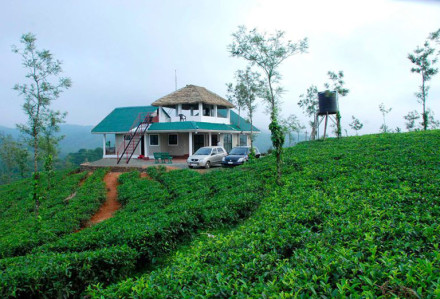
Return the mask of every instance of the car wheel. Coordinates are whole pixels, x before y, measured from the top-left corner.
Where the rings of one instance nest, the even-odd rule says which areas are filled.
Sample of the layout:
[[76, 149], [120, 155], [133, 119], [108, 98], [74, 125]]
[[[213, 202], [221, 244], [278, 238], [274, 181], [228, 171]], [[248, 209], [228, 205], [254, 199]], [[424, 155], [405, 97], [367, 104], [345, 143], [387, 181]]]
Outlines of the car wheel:
[[209, 169], [211, 166], [211, 162], [209, 161], [208, 160], [205, 166], [206, 169]]
[[187, 166], [191, 169], [194, 167], [192, 166]]

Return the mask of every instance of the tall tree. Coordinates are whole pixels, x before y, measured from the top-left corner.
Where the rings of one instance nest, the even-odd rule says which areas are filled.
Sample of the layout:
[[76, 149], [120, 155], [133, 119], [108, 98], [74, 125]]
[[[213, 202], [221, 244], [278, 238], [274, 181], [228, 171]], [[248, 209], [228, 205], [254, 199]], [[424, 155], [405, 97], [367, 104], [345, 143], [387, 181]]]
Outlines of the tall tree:
[[315, 141], [317, 131], [318, 103], [318, 90], [316, 86], [312, 85], [307, 89], [306, 94], [301, 94], [300, 97], [298, 104], [303, 110], [304, 114], [309, 117], [313, 119], [309, 122], [312, 130], [311, 133], [311, 139]]
[[260, 33], [255, 29], [248, 31], [245, 26], [240, 26], [237, 32], [233, 33], [233, 42], [229, 46], [229, 50], [233, 57], [245, 58], [252, 66], [255, 65], [262, 71], [265, 77], [265, 86], [261, 91], [262, 97], [267, 103], [269, 107], [271, 122], [269, 126], [271, 133], [271, 139], [273, 144], [276, 157], [277, 171], [277, 183], [281, 185], [282, 163], [282, 158], [284, 139], [284, 134], [278, 119], [278, 106], [280, 102], [280, 97], [283, 90], [279, 84], [281, 79], [281, 75], [278, 70], [281, 63], [291, 56], [298, 53], [304, 53], [308, 48], [308, 42], [306, 38], [295, 43], [289, 41], [285, 41], [284, 31], [277, 31], [271, 35], [264, 33]]
[[352, 116], [352, 122], [348, 125], [352, 128], [351, 129], [355, 130], [356, 134], [356, 136], [358, 135], [358, 131], [362, 129], [363, 128], [363, 124], [361, 123], [359, 119], [358, 119], [354, 116]]
[[71, 79], [59, 76], [62, 72], [61, 63], [59, 60], [55, 60], [52, 54], [47, 50], [37, 50], [36, 45], [36, 39], [35, 35], [31, 33], [23, 34], [20, 41], [24, 48], [12, 47], [12, 51], [20, 55], [22, 59], [22, 63], [27, 72], [26, 77], [28, 81], [25, 83], [15, 85], [14, 88], [24, 99], [23, 109], [28, 119], [27, 124], [18, 124], [17, 126], [27, 137], [27, 141], [33, 149], [34, 177], [36, 182], [33, 194], [35, 202], [35, 209], [37, 217], [40, 203], [37, 192], [39, 179], [38, 162], [40, 157], [39, 152], [41, 141], [41, 135], [44, 129], [52, 127], [58, 123], [64, 118], [65, 114], [50, 109], [51, 103], [58, 98], [63, 91], [71, 86]]
[[386, 116], [392, 109], [393, 108], [389, 108], [387, 109], [384, 104], [385, 103], [382, 103], [379, 105], [379, 109], [382, 114], [383, 118], [383, 123], [381, 127], [380, 128], [381, 132], [386, 133], [389, 131], [388, 126], [386, 124]]
[[252, 72], [250, 67], [247, 67], [245, 71], [239, 70], [235, 73], [236, 82], [235, 86], [231, 83], [227, 84], [228, 88], [228, 98], [231, 102], [236, 103], [240, 107], [244, 108], [247, 112], [247, 116], [249, 120], [251, 127], [251, 151], [253, 154], [253, 117], [257, 107], [257, 101], [258, 95], [264, 83], [260, 78], [260, 74], [256, 72]]
[[[327, 89], [327, 90], [331, 90], [337, 93], [339, 96], [344, 97], [349, 93], [349, 89], [348, 89], [344, 87], [345, 83], [343, 79], [344, 79], [344, 74], [342, 70], [337, 73], [330, 71], [326, 74], [328, 74], [330, 81], [330, 83], [326, 83], [324, 84]], [[339, 110], [336, 115], [337, 121], [336, 134], [338, 138], [340, 138], [342, 134], [341, 121], [341, 115]]]
[[437, 59], [433, 57], [435, 49], [431, 48], [429, 42], [425, 40], [423, 47], [416, 46], [418, 47], [412, 52], [414, 53], [408, 55], [408, 58], [415, 66], [411, 68], [411, 72], [420, 74], [422, 78], [422, 84], [423, 85], [419, 86], [420, 91], [415, 93], [418, 100], [422, 105], [422, 111], [423, 129], [427, 130], [429, 123], [429, 118], [426, 109], [426, 100], [428, 95], [429, 87], [427, 83], [434, 75], [438, 73], [438, 68], [433, 67], [437, 63]]

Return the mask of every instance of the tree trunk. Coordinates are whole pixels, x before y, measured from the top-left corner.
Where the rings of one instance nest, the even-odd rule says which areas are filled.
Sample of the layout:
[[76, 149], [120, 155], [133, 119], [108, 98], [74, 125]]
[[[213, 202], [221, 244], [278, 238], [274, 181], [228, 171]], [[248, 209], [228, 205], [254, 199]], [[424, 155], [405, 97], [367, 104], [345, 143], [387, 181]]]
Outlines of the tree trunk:
[[428, 124], [428, 116], [426, 114], [426, 107], [425, 103], [426, 98], [425, 85], [425, 80], [423, 76], [422, 87], [422, 95], [423, 99], [422, 100], [423, 108], [423, 112], [422, 116], [423, 120], [423, 126], [425, 131], [427, 130]]

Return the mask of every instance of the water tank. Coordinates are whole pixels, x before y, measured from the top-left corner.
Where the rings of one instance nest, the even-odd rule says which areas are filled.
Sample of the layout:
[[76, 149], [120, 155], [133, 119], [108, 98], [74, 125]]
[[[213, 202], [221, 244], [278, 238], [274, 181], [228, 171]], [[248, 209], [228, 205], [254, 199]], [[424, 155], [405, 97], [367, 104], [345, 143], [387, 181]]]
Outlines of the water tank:
[[322, 92], [318, 92], [319, 107], [318, 114], [319, 115], [331, 114], [335, 114], [337, 113], [339, 109], [338, 108], [337, 93], [333, 91], [326, 91]]

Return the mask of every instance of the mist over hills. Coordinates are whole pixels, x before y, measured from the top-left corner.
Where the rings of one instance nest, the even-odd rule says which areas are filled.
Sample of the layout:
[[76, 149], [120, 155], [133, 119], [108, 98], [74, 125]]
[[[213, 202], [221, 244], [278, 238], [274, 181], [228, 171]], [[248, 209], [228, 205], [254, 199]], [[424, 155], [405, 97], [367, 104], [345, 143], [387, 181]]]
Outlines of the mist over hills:
[[[69, 153], [76, 152], [81, 149], [93, 149], [97, 147], [102, 147], [102, 139], [101, 135], [91, 134], [91, 130], [94, 126], [86, 126], [66, 124], [62, 124], [60, 127], [60, 132], [56, 135], [65, 135], [64, 139], [60, 141], [59, 146], [60, 153], [60, 157], [64, 157]], [[0, 126], [0, 132], [4, 134], [13, 136], [15, 138], [20, 138], [21, 134], [17, 128], [11, 128]]]

